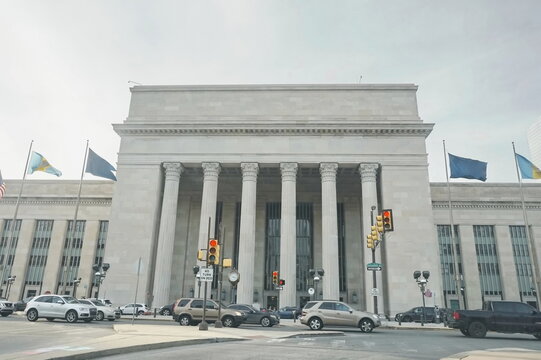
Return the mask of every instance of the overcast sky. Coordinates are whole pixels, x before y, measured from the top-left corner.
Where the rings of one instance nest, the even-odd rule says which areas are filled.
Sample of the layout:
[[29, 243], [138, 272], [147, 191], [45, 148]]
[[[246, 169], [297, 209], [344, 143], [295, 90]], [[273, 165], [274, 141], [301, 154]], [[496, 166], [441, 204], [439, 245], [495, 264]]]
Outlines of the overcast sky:
[[[433, 1], [429, 0], [317, 1], [313, 0], [193, 1], [8, 1], [0, 0], [0, 170], [5, 179], [21, 179], [30, 142], [34, 140], [33, 148], [64, 173], [61, 179], [80, 178], [86, 138], [94, 151], [115, 165], [120, 139], [110, 124], [121, 123], [128, 116], [130, 80], [147, 85], [222, 84], [297, 84], [358, 83], [362, 74], [362, 83], [414, 83], [419, 85], [418, 98], [419, 114], [425, 122], [436, 124], [427, 141], [430, 181], [445, 181], [442, 140], [446, 140], [447, 150], [453, 154], [488, 162], [488, 182], [517, 182], [511, 143], [515, 141], [519, 153], [530, 156], [526, 136], [528, 126], [541, 119], [541, 0]], [[57, 179], [52, 174], [36, 173], [27, 178], [38, 179]], [[85, 179], [100, 179], [86, 173]]]

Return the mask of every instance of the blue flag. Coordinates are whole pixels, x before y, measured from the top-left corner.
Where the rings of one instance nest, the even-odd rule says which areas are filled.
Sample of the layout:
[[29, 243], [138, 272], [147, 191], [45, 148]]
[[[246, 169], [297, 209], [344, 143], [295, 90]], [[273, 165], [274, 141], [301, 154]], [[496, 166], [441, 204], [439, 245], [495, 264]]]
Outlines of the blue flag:
[[111, 164], [102, 158], [94, 152], [89, 148], [89, 153], [88, 155], [86, 168], [85, 172], [90, 173], [96, 176], [106, 178], [115, 181], [117, 180], [115, 175], [111, 172], [116, 170]]
[[486, 178], [487, 163], [480, 161], [456, 156], [449, 153], [449, 162], [451, 174], [450, 178], [458, 178], [475, 179], [483, 181], [486, 181], [487, 177]]

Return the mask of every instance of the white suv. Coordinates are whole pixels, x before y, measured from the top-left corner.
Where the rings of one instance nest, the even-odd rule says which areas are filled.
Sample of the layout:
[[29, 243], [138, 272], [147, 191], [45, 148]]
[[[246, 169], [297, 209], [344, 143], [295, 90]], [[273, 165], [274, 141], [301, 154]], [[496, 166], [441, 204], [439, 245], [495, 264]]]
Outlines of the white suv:
[[46, 295], [37, 296], [27, 303], [25, 314], [29, 321], [35, 321], [41, 318], [45, 318], [49, 321], [53, 321], [55, 319], [64, 319], [69, 323], [74, 323], [80, 320], [87, 322], [91, 321], [96, 317], [97, 313], [96, 307], [85, 304], [81, 304], [78, 300], [70, 296], [48, 294]]
[[123, 315], [130, 315], [134, 314], [134, 310], [136, 315], [139, 315], [150, 314], [150, 310], [146, 304], [139, 303], [133, 304], [135, 303], [132, 303], [119, 307], [120, 313]]

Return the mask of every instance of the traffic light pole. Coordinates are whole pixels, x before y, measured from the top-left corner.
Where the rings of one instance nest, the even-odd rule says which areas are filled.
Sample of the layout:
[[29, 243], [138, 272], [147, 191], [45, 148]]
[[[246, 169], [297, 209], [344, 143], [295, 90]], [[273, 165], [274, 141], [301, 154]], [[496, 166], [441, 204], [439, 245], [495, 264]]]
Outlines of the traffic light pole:
[[[221, 319], [221, 293], [222, 289], [223, 271], [223, 256], [224, 255], [220, 254], [219, 263], [218, 286], [218, 294], [217, 298], [218, 302], [218, 318], [216, 322], [215, 323], [215, 328], [222, 328], [223, 326]], [[218, 239], [220, 245], [224, 251], [225, 252], [225, 227], [222, 234], [221, 230]]]
[[[203, 312], [203, 316], [202, 321], [199, 325], [199, 330], [208, 330], [208, 324], [206, 321], [206, 311], [207, 289], [207, 281], [203, 281], [205, 282], [204, 289], [204, 293]], [[211, 219], [209, 216], [208, 231], [207, 233], [208, 235], [206, 250], [207, 257], [205, 262], [207, 268], [209, 267], [208, 254], [208, 250], [210, 238]]]
[[[378, 315], [378, 305], [377, 296], [375, 293], [373, 296], [374, 313]], [[373, 288], [377, 290], [377, 282], [376, 271], [372, 271], [373, 281]], [[372, 263], [376, 263], [375, 251], [376, 245], [377, 247], [377, 242], [376, 242], [371, 250], [372, 252]], [[371, 227], [372, 225], [373, 227], [374, 223], [373, 213], [376, 208], [376, 206], [372, 206], [371, 209]]]

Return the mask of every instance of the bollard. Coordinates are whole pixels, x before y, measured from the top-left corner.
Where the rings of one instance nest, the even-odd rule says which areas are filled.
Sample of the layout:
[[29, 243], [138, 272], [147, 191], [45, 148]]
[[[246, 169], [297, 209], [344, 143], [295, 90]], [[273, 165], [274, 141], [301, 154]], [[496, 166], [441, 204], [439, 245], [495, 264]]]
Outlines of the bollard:
[[402, 316], [400, 316], [402, 315], [398, 316], [398, 322], [399, 326], [401, 326], [401, 322]]
[[154, 308], [154, 318], [156, 318], [157, 310], [157, 308]]

